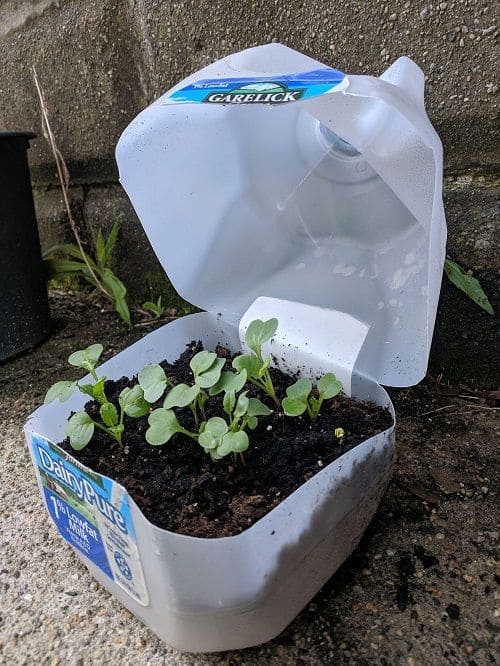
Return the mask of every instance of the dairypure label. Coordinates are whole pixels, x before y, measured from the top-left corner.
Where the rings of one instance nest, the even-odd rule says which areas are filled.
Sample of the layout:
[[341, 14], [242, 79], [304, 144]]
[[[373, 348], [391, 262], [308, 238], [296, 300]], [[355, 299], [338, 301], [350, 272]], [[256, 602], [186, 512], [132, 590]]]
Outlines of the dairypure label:
[[347, 79], [344, 73], [332, 68], [323, 68], [295, 74], [257, 77], [248, 77], [209, 79], [199, 80], [166, 95], [158, 100], [162, 104], [204, 103], [211, 104], [282, 104], [306, 99], [331, 92], [339, 87]]
[[149, 600], [129, 505], [129, 497], [123, 487], [109, 479], [84, 468], [60, 448], [37, 434], [31, 434], [30, 445], [39, 482], [48, 511], [62, 537], [137, 601], [147, 607]]

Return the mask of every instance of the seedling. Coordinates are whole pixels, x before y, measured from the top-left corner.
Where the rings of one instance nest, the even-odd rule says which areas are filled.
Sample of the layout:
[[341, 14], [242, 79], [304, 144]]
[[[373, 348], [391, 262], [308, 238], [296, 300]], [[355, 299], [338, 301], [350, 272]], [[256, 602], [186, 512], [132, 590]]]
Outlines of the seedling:
[[[205, 451], [210, 454], [213, 460], [218, 460], [231, 453], [241, 453], [249, 447], [249, 439], [245, 429], [255, 429], [258, 424], [258, 416], [267, 416], [270, 412], [269, 408], [256, 398], [248, 398], [246, 392], [240, 393], [237, 399], [233, 389], [225, 393], [223, 404], [224, 410], [228, 416], [228, 423], [223, 417], [212, 417], [201, 423], [198, 433], [187, 430], [181, 425], [172, 409], [163, 407], [156, 410], [150, 414], [148, 421], [150, 427], [146, 432], [146, 441], [153, 445], [161, 445], [169, 441], [175, 434], [180, 433], [198, 441]], [[197, 386], [186, 387], [176, 393], [179, 399], [175, 402], [181, 402], [186, 404], [174, 406], [190, 406], [187, 402], [192, 395], [188, 392]], [[167, 397], [166, 402], [171, 394], [178, 387], [174, 387]]]
[[88, 371], [95, 383], [80, 384], [79, 380], [73, 381], [62, 381], [55, 383], [48, 391], [44, 401], [45, 405], [55, 400], [62, 402], [68, 401], [76, 387], [83, 393], [90, 396], [100, 404], [99, 415], [102, 422], [95, 421], [90, 415], [83, 411], [78, 412], [72, 415], [68, 422], [66, 430], [71, 446], [77, 450], [84, 448], [92, 438], [96, 427], [104, 431], [120, 444], [124, 427], [124, 414], [136, 419], [150, 412], [150, 406], [144, 398], [143, 389], [137, 385], [132, 388], [124, 388], [119, 397], [119, 412], [114, 404], [107, 399], [104, 388], [106, 378], [97, 376], [96, 367], [104, 347], [100, 344], [94, 344], [83, 350], [76, 351], [69, 356], [68, 361], [71, 365]]
[[303, 378], [298, 380], [286, 390], [287, 397], [283, 399], [282, 404], [284, 412], [287, 416], [296, 417], [307, 411], [307, 412], [312, 421], [317, 417], [319, 413], [324, 400], [332, 398], [339, 394], [342, 389], [342, 385], [332, 373], [326, 373], [317, 383], [317, 389], [318, 397], [312, 395], [313, 384], [309, 379]]
[[234, 368], [240, 372], [245, 370], [249, 381], [263, 390], [272, 398], [275, 403], [279, 406], [279, 401], [276, 394], [269, 370], [271, 359], [270, 355], [264, 358], [262, 352], [262, 347], [265, 342], [272, 338], [278, 327], [278, 321], [275, 317], [266, 321], [259, 320], [255, 320], [251, 322], [247, 329], [245, 337], [245, 341], [252, 352], [251, 354], [245, 354], [235, 357], [232, 364]]
[[220, 417], [212, 417], [205, 425], [198, 438], [200, 444], [213, 460], [218, 460], [231, 453], [237, 453], [241, 454], [249, 447], [249, 438], [245, 428], [252, 430], [258, 426], [258, 416], [266, 416], [270, 414], [270, 409], [257, 398], [247, 398], [247, 391], [241, 392], [237, 398], [234, 390], [230, 390], [224, 394], [223, 407], [228, 417], [228, 422]]
[[[168, 409], [189, 407], [193, 415], [195, 425], [198, 425], [200, 416], [204, 419], [206, 418], [204, 406], [209, 397], [205, 389], [220, 391], [217, 387], [221, 384], [225, 387], [231, 380], [227, 375], [237, 376], [232, 373], [225, 373], [222, 378], [221, 373], [226, 359], [218, 358], [214, 352], [202, 351], [191, 358], [190, 366], [194, 379], [194, 385], [190, 386], [183, 383], [173, 386], [164, 400], [163, 408]], [[246, 381], [242, 381], [241, 388]]]
[[136, 385], [132, 388], [125, 387], [119, 395], [119, 412], [113, 403], [106, 402], [100, 406], [99, 413], [102, 423], [94, 420], [84, 411], [75, 413], [69, 420], [66, 431], [72, 447], [77, 450], [81, 450], [88, 444], [92, 437], [96, 427], [105, 432], [120, 444], [124, 430], [124, 414], [134, 418], [138, 418], [144, 416], [150, 412], [150, 406], [144, 399], [143, 392], [140, 386]]
[[97, 376], [95, 368], [103, 351], [103, 346], [100, 344], [93, 344], [83, 350], [76, 351], [69, 356], [68, 361], [69, 364], [85, 370], [90, 374], [95, 383], [81, 385], [77, 381], [60, 381], [51, 386], [46, 395], [44, 400], [44, 404], [57, 400], [64, 402], [68, 400], [72, 394], [75, 388], [97, 400], [101, 405], [108, 402], [104, 392], [105, 377], [101, 378]]
[[163, 314], [165, 312], [165, 308], [162, 304], [162, 296], [160, 295], [156, 301], [147, 301], [142, 304], [142, 309], [152, 314], [155, 319], [159, 319]]

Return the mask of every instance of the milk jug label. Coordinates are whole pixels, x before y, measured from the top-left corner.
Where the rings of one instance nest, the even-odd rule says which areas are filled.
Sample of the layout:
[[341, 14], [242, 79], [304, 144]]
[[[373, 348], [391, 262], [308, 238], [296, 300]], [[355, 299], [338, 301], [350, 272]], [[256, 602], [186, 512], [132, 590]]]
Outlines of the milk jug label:
[[129, 505], [129, 496], [121, 486], [112, 481], [81, 466], [70, 458], [64, 451], [41, 436], [32, 433], [30, 444], [35, 463], [35, 467], [48, 511], [62, 537], [71, 545], [82, 553], [134, 599], [144, 606], [148, 605], [149, 601]]
[[295, 74], [254, 77], [242, 77], [199, 80], [159, 99], [160, 104], [202, 103], [213, 104], [283, 104], [313, 97], [331, 92], [347, 81], [346, 76], [341, 72], [332, 68], [324, 68]]

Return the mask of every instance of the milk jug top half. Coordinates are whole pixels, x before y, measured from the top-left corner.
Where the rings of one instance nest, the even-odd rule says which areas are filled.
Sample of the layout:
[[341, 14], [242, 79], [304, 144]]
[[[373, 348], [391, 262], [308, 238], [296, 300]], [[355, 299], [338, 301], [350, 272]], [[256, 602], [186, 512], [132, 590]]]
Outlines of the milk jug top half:
[[116, 152], [121, 182], [162, 265], [179, 294], [193, 304], [236, 324], [258, 297], [270, 297], [348, 314], [363, 326], [367, 333], [355, 362], [355, 371], [384, 385], [405, 386], [417, 383], [426, 373], [445, 256], [446, 229], [442, 199], [442, 145], [424, 110], [424, 74], [409, 58], [401, 57], [380, 77], [345, 74], [285, 46], [272, 43], [230, 55], [187, 77], [140, 113], [121, 135]]

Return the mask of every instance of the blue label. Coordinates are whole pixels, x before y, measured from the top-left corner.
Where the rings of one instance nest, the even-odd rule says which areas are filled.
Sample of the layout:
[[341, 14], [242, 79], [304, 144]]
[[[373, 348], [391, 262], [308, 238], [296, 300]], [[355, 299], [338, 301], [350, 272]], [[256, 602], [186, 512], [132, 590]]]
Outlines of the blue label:
[[128, 496], [122, 486], [84, 467], [57, 446], [39, 435], [32, 434], [30, 443], [37, 473], [48, 511], [62, 537], [142, 605], [147, 605], [149, 601], [134, 530]]
[[336, 88], [345, 78], [344, 73], [332, 68], [324, 68], [295, 74], [257, 77], [243, 77], [200, 80], [186, 86], [160, 100], [162, 104], [200, 103], [217, 104], [282, 104], [310, 98], [330, 92]]
[[48, 510], [58, 530], [62, 537], [81, 552], [113, 580], [112, 574], [97, 524], [86, 517], [67, 502], [63, 500], [60, 494], [61, 490], [57, 493], [44, 486], [45, 499]]

